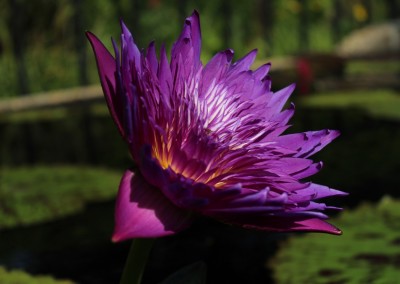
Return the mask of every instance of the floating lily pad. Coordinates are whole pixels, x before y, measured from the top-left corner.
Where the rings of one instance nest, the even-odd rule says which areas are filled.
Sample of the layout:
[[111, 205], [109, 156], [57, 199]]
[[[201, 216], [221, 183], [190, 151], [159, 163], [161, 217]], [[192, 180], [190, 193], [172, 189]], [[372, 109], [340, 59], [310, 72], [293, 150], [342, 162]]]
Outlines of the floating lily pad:
[[344, 108], [353, 107], [362, 109], [366, 111], [371, 115], [375, 117], [400, 120], [400, 97], [398, 93], [388, 90], [357, 91], [351, 90], [353, 91], [344, 91], [313, 95], [303, 99], [302, 102], [305, 106], [323, 108]]
[[334, 223], [340, 226], [344, 233], [342, 236], [335, 236], [316, 234], [307, 234], [303, 236], [293, 237], [281, 245], [279, 252], [269, 264], [273, 270], [276, 283], [314, 283], [318, 284], [339, 283], [396, 283], [395, 279], [400, 279], [400, 272], [398, 268], [400, 264], [400, 202], [385, 196], [378, 205], [365, 204], [353, 211], [345, 211]]
[[0, 266], [0, 275], [1, 283], [4, 284], [71, 284], [76, 283], [68, 280], [57, 280], [55, 279], [50, 276], [33, 276], [23, 271], [19, 270], [14, 270], [8, 271], [4, 268]]
[[0, 170], [0, 229], [24, 225], [34, 224], [55, 219], [75, 213], [83, 209], [87, 202], [102, 201], [108, 200], [115, 197], [117, 188], [121, 174], [110, 170], [68, 166], [40, 166], [38, 167], [4, 168]]

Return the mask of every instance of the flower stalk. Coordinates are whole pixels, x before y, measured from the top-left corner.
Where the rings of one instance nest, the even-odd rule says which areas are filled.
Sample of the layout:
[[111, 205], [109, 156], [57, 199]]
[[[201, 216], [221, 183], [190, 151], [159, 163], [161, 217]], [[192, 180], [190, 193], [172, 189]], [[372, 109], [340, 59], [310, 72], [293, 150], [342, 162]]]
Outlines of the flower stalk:
[[119, 284], [137, 284], [141, 283], [141, 281], [146, 264], [155, 239], [147, 239], [133, 239], [130, 250], [127, 258], [122, 276]]

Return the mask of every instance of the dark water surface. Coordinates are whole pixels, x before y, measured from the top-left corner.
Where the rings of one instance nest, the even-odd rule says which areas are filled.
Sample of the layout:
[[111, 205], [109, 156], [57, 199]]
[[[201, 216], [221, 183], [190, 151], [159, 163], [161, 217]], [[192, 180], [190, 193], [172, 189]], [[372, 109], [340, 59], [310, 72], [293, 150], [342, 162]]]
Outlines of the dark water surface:
[[[114, 244], [110, 241], [113, 223], [113, 202], [90, 204], [85, 211], [77, 215], [42, 225], [33, 226], [25, 228], [3, 231], [0, 236], [0, 264], [10, 269], [22, 269], [33, 274], [50, 274], [57, 278], [67, 278], [83, 284], [89, 284], [118, 283], [127, 254], [129, 250], [130, 242]], [[208, 283], [272, 283], [270, 272], [266, 265], [268, 258], [272, 256], [277, 248], [278, 240], [286, 238], [283, 234], [263, 233], [239, 229], [217, 223], [213, 221], [200, 219], [192, 228], [175, 236], [163, 238], [156, 241], [145, 272], [143, 284], [157, 283], [172, 273], [187, 265], [200, 261], [206, 262], [208, 272]]]
[[[68, 278], [84, 284], [118, 283], [129, 247], [131, 242], [114, 244], [110, 241], [113, 225], [113, 202], [90, 204], [83, 213], [42, 225], [0, 232], [0, 264], [8, 268], [19, 268], [34, 274], [51, 274], [58, 278]], [[321, 183], [350, 193], [350, 197], [333, 199], [327, 202], [333, 205], [354, 206], [366, 200], [375, 201], [387, 194], [399, 198], [398, 181], [398, 170], [400, 166], [400, 155], [399, 146], [400, 140], [399, 121], [373, 119], [358, 110], [349, 110], [343, 111], [326, 109], [299, 112], [293, 122], [295, 126], [291, 132], [328, 128], [341, 130], [342, 134], [340, 138], [313, 158], [324, 161], [325, 165], [321, 173], [312, 178], [313, 182]], [[270, 257], [276, 252], [279, 241], [286, 238], [285, 234], [254, 232], [226, 226], [209, 220], [199, 220], [192, 228], [178, 235], [157, 240], [147, 266], [144, 277], [144, 284], [157, 283], [178, 269], [200, 260], [205, 262], [208, 268], [208, 283], [272, 283], [271, 274], [266, 265]], [[79, 119], [34, 122], [30, 125], [34, 132], [33, 141], [38, 163], [56, 163], [65, 162], [69, 164], [92, 163], [84, 142], [87, 138], [79, 129]], [[126, 149], [109, 117], [99, 117], [92, 121], [93, 149], [96, 159], [95, 164], [110, 167], [125, 168], [130, 162]], [[7, 156], [2, 158], [4, 164], [15, 165], [24, 165], [27, 161], [23, 149], [22, 125], [0, 124], [0, 133], [4, 133], [0, 141], [0, 147]], [[71, 137], [72, 143], [65, 143], [65, 137]]]

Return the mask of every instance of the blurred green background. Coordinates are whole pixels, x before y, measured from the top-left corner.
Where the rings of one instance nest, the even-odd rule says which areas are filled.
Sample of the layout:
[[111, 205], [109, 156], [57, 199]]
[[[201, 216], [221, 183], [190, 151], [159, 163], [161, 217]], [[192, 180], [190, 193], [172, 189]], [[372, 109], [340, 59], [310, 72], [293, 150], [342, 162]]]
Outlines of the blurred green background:
[[266, 62], [272, 62], [271, 73], [274, 91], [296, 81], [297, 89], [291, 100], [296, 103], [296, 113], [289, 132], [333, 128], [342, 131], [342, 136], [317, 155], [314, 160], [324, 160], [324, 169], [313, 180], [351, 193], [347, 198], [331, 198], [327, 203], [345, 207], [345, 213], [334, 217], [331, 222], [344, 229], [344, 237], [315, 234], [269, 234], [236, 229], [207, 220], [200, 220], [187, 232], [157, 241], [145, 274], [144, 283], [157, 283], [181, 267], [200, 260], [206, 263], [208, 270], [207, 283], [393, 283], [400, 277], [399, 222], [399, 199], [400, 139], [400, 0], [344, 0], [321, 1], [317, 0], [248, 0], [199, 1], [181, 0], [103, 0], [91, 1], [69, 0], [0, 0], [0, 283], [118, 283], [129, 244], [110, 244], [113, 222], [113, 204], [120, 176], [131, 164], [126, 148], [113, 124], [101, 95], [94, 58], [84, 34], [86, 30], [92, 31], [111, 49], [111, 36], [119, 41], [119, 19], [123, 19], [130, 29], [139, 47], [144, 48], [154, 39], [158, 48], [165, 42], [168, 50], [178, 36], [184, 20], [195, 8], [200, 12], [202, 32], [202, 60], [205, 64], [216, 52], [228, 48], [235, 49], [235, 61], [256, 47], [259, 51], [254, 67]]

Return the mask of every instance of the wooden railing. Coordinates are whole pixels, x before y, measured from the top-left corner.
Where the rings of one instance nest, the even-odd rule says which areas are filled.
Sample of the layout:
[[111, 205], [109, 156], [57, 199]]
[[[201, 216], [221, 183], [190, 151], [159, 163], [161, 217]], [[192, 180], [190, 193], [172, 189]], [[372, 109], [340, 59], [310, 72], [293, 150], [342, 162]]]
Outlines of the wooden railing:
[[[365, 57], [355, 58], [341, 58], [335, 55], [329, 54], [316, 54], [307, 56], [276, 58], [271, 59], [272, 63], [271, 73], [276, 87], [282, 80], [282, 86], [286, 85], [291, 82], [301, 81], [301, 71], [298, 67], [298, 59], [305, 59], [315, 75], [312, 82], [318, 91], [349, 89], [353, 88], [381, 88], [386, 87], [398, 89], [400, 88], [399, 74], [388, 74], [384, 76], [364, 75], [346, 78], [341, 76], [329, 76], [341, 72], [345, 64], [352, 60], [365, 60]], [[103, 100], [103, 95], [100, 84], [94, 86], [71, 88], [71, 89], [51, 91], [42, 93], [12, 98], [8, 98], [0, 99], [0, 115], [15, 112], [27, 110], [32, 110], [66, 106], [81, 105]], [[368, 58], [375, 61], [390, 60], [397, 60], [400, 58], [390, 56], [386, 57], [383, 55], [379, 57]]]
[[104, 100], [102, 91], [100, 85], [92, 86], [75, 88], [46, 92], [32, 95], [28, 95], [20, 97], [10, 98], [0, 100], [0, 115], [3, 114], [27, 110], [41, 109], [55, 107], [64, 106], [79, 105]]

